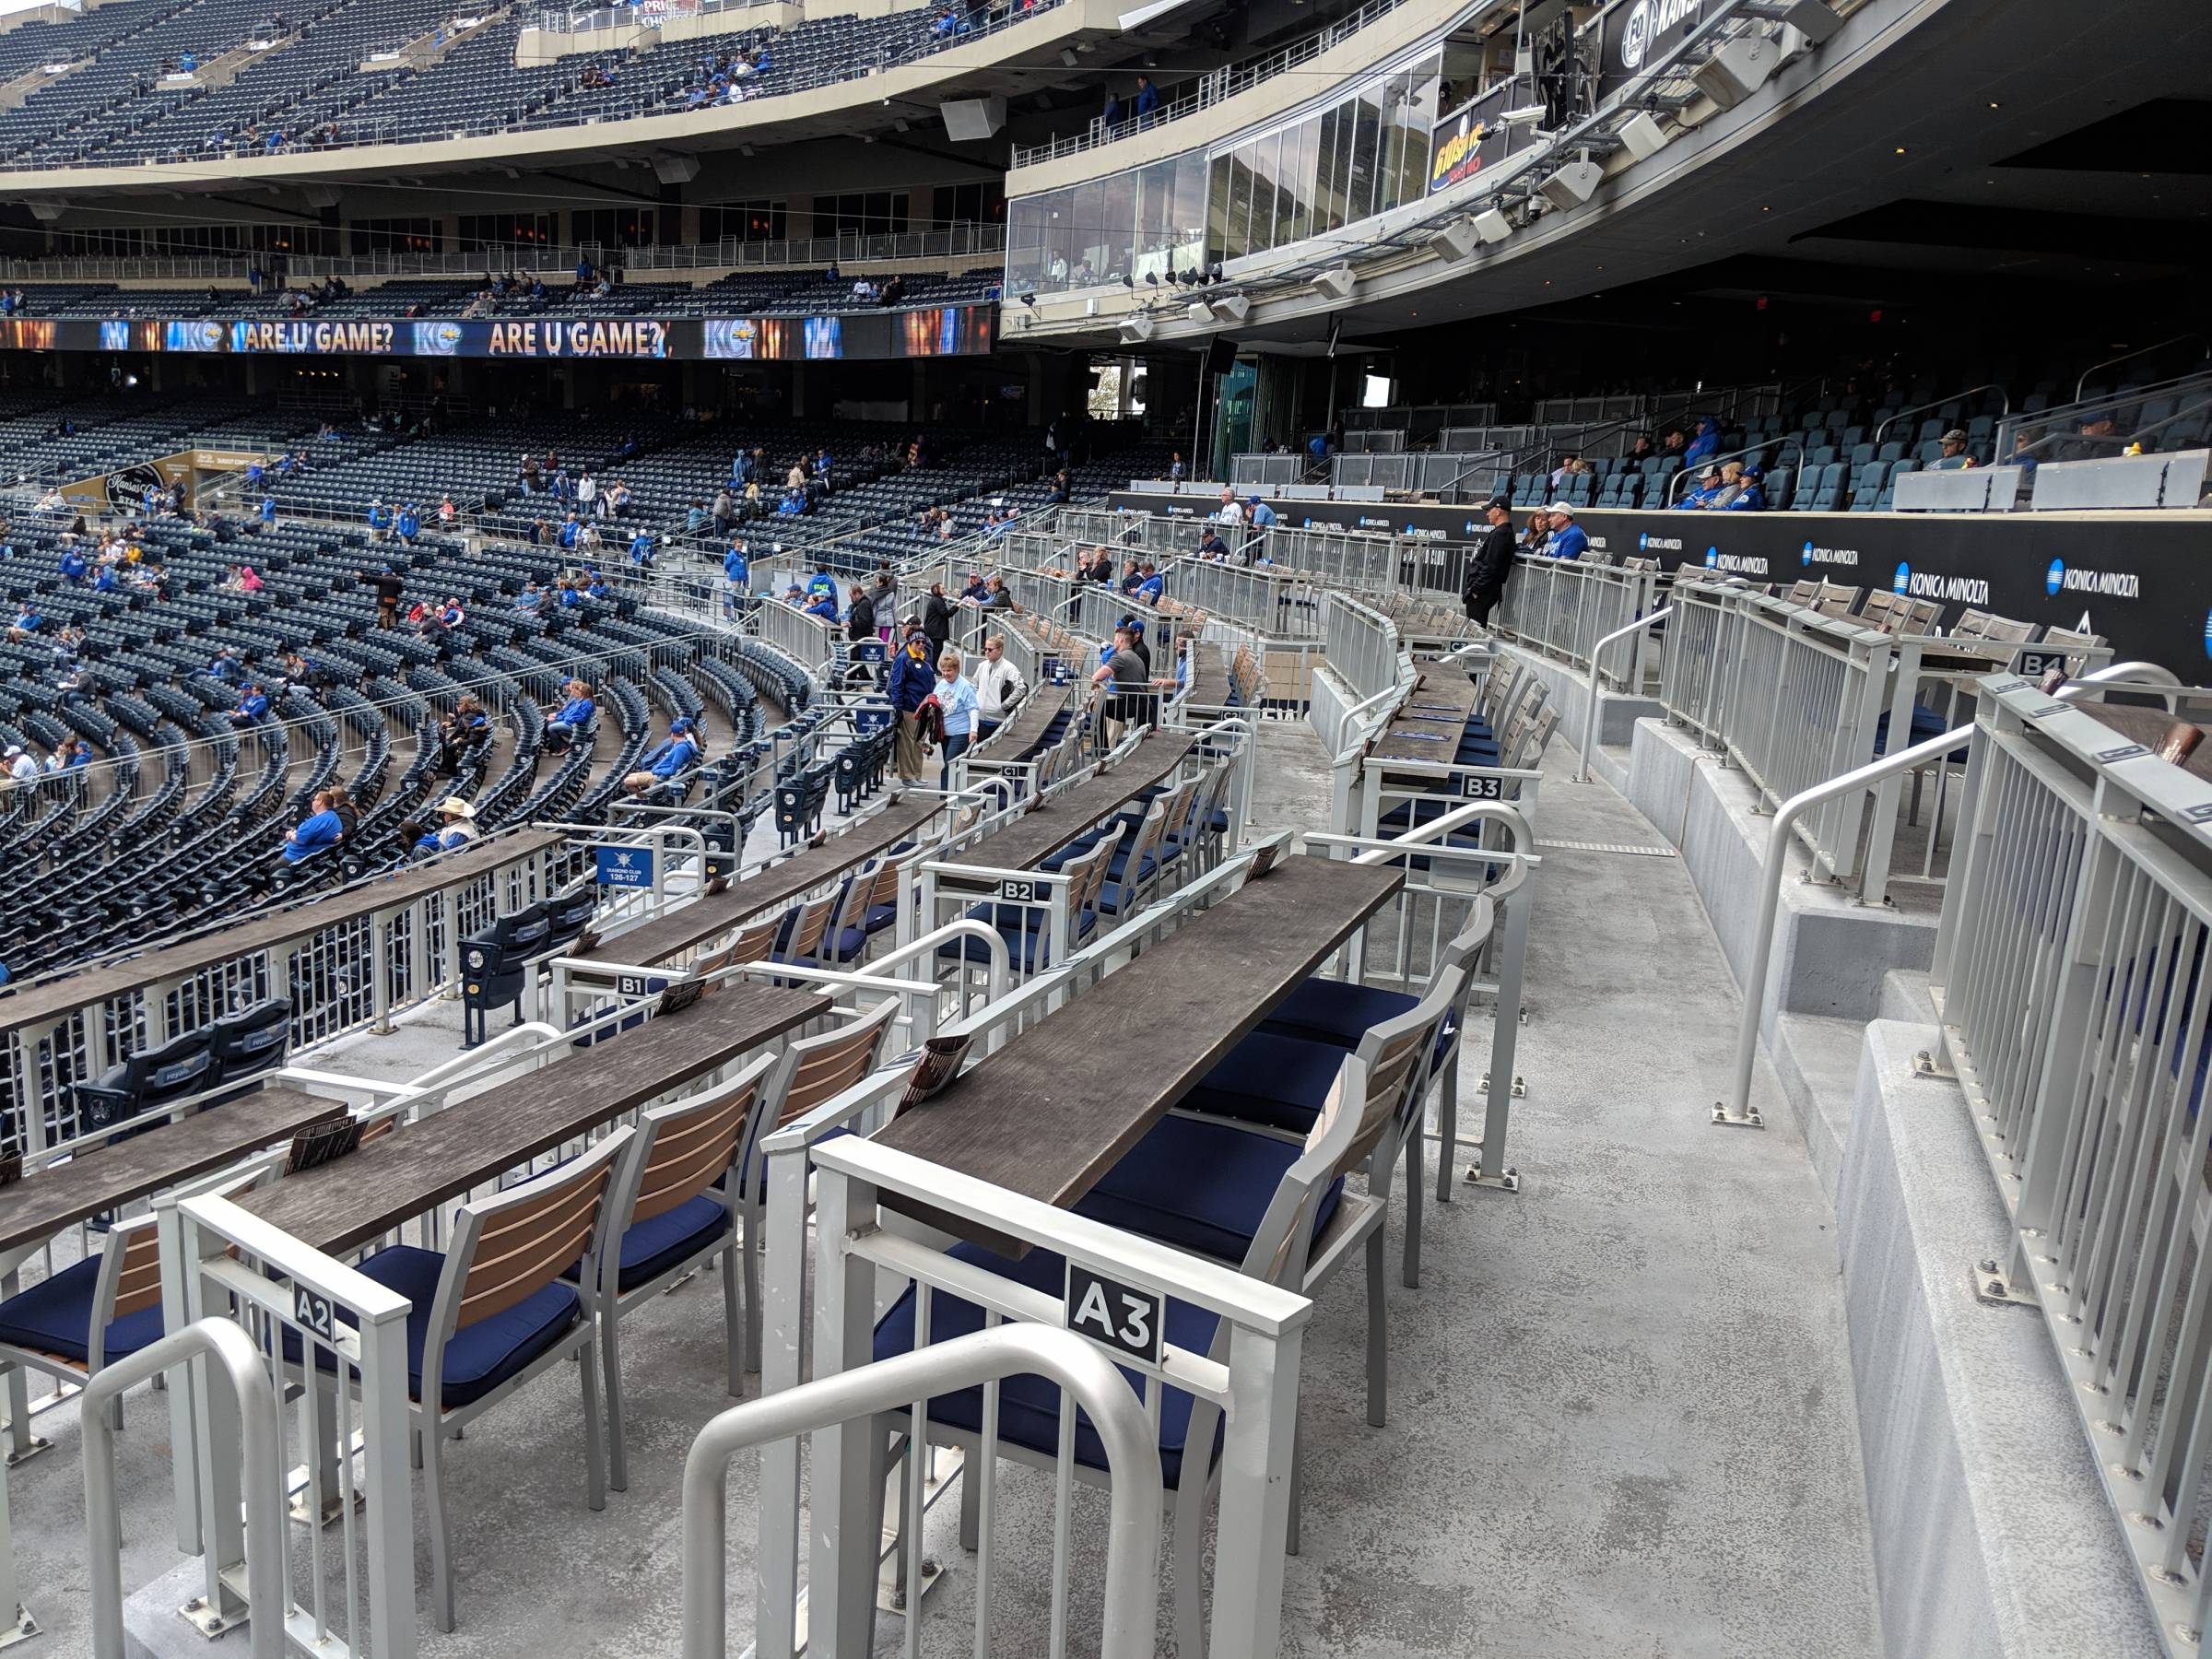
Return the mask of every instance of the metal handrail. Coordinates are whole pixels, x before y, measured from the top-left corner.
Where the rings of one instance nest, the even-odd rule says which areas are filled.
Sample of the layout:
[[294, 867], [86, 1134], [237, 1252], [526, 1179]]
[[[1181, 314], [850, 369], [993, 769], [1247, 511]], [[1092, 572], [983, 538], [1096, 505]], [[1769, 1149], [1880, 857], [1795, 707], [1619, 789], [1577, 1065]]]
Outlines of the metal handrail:
[[2200, 333], [2186, 333], [2089, 366], [2077, 380], [2074, 403], [2082, 402], [2088, 378], [2100, 370], [2162, 350], [2167, 347], [2192, 340], [2206, 347], [2205, 357], [2212, 359], [2212, 339]]
[[[1760, 905], [1752, 944], [1752, 957], [1743, 982], [1743, 999], [1730, 1096], [1713, 1106], [1711, 1121], [1717, 1125], [1764, 1128], [1763, 1118], [1749, 1102], [1783, 875], [1794, 823], [1806, 810], [1951, 755], [1970, 742], [1975, 727], [1970, 724], [1853, 770], [1789, 798], [1774, 813], [1760, 876]], [[2068, 700], [2088, 686], [2135, 677], [2179, 687], [2183, 683], [2168, 670], [2144, 661], [2107, 665], [2058, 690], [2057, 697]]]
[[1605, 647], [1615, 641], [1625, 639], [1666, 618], [1672, 613], [1672, 606], [1665, 606], [1626, 626], [1606, 635], [1593, 644], [1590, 658], [1588, 699], [1576, 782], [1589, 782], [1590, 759], [1593, 751], [1595, 719], [1599, 698], [1600, 660]]
[[[741, 1451], [1017, 1375], [1045, 1376], [1073, 1395], [1103, 1444], [1111, 1475], [1101, 1659], [1147, 1659], [1155, 1648], [1163, 1488], [1158, 1449], [1147, 1413], [1126, 1378], [1093, 1344], [1067, 1330], [1011, 1322], [747, 1401], [717, 1415], [699, 1432], [687, 1457], [682, 1485], [682, 1659], [726, 1659], [727, 1465]], [[919, 1596], [910, 1599], [908, 1618], [919, 1618]]]
[[197, 1358], [207, 1359], [209, 1371], [228, 1376], [239, 1412], [244, 1505], [249, 1636], [253, 1659], [283, 1659], [288, 1650], [284, 1601], [288, 1570], [288, 1539], [278, 1410], [275, 1389], [257, 1347], [240, 1324], [212, 1317], [203, 1319], [92, 1373], [84, 1385], [80, 1406], [95, 1659], [123, 1659], [125, 1653], [118, 1507], [109, 1404], [124, 1390]]
[[2005, 402], [1998, 419], [2000, 423], [2007, 421], [2010, 415], [2009, 394], [2002, 384], [1988, 383], [1965, 389], [1923, 405], [1899, 411], [1877, 426], [1873, 441], [1878, 449], [1884, 433], [1898, 421], [1983, 392], [1997, 390]]

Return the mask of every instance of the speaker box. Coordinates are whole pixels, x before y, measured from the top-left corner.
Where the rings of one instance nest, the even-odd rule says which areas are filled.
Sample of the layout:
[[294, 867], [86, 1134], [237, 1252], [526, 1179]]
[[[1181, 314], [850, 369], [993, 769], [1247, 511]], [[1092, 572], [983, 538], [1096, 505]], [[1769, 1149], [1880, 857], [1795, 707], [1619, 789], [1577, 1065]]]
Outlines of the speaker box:
[[1496, 208], [1490, 208], [1474, 216], [1470, 222], [1476, 233], [1482, 241], [1494, 244], [1507, 240], [1513, 232], [1512, 223], [1506, 214]]
[[1598, 164], [1585, 160], [1577, 160], [1565, 165], [1542, 182], [1540, 192], [1555, 208], [1566, 209], [1582, 206], [1591, 198], [1603, 180], [1603, 170]]
[[1226, 373], [1234, 367], [1238, 352], [1237, 342], [1224, 335], [1217, 335], [1209, 340], [1206, 349], [1206, 372], [1216, 375]]
[[677, 185], [691, 182], [698, 175], [701, 166], [699, 158], [691, 155], [663, 155], [653, 158], [652, 166], [657, 180], [664, 185]]
[[1665, 147], [1668, 140], [1663, 127], [1647, 112], [1639, 112], [1621, 128], [1620, 135], [1624, 147], [1636, 160], [1648, 159]]
[[1241, 323], [1249, 313], [1251, 300], [1241, 292], [1215, 297], [1209, 303], [1214, 316], [1224, 322]]
[[1356, 276], [1349, 266], [1338, 266], [1320, 272], [1312, 280], [1314, 289], [1327, 299], [1339, 302], [1349, 298], [1356, 285]]
[[1195, 300], [1189, 303], [1186, 309], [1186, 314], [1190, 322], [1202, 325], [1210, 326], [1215, 319], [1208, 304], [1203, 300]]
[[1467, 258], [1476, 251], [1480, 240], [1473, 221], [1465, 218], [1459, 218], [1452, 221], [1431, 237], [1430, 245], [1443, 260], [1454, 262]]
[[1778, 55], [1771, 42], [1757, 39], [1738, 39], [1722, 45], [1709, 61], [1691, 71], [1691, 78], [1700, 89], [1723, 111], [1733, 109], [1757, 92], [1772, 75]]
[[1002, 96], [994, 95], [982, 99], [946, 101], [940, 106], [948, 138], [955, 142], [971, 142], [991, 139], [1003, 128], [1006, 118], [1006, 100]]

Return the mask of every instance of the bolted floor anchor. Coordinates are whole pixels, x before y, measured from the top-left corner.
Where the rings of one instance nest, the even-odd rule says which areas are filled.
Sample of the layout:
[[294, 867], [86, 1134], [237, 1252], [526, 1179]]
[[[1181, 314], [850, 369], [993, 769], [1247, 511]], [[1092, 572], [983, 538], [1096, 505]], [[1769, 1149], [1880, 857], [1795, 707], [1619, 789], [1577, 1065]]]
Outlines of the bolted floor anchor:
[[2040, 1305], [2034, 1293], [2016, 1290], [1994, 1258], [1985, 1258], [1977, 1264], [1971, 1276], [1976, 1300], [1986, 1305], [2034, 1307]]
[[[1522, 1099], [1526, 1097], [1526, 1088], [1524, 1077], [1515, 1075], [1511, 1092], [1512, 1098]], [[1485, 1071], [1477, 1087], [1477, 1092], [1487, 1096], [1490, 1088], [1490, 1074]]]
[[1507, 1166], [1500, 1174], [1487, 1173], [1482, 1157], [1482, 1143], [1462, 1141], [1461, 1145], [1470, 1147], [1476, 1154], [1476, 1160], [1467, 1167], [1463, 1177], [1464, 1185], [1517, 1194], [1523, 1191], [1523, 1179], [1514, 1166]]
[[1763, 1118], [1756, 1105], [1747, 1104], [1742, 1116], [1732, 1114], [1728, 1110], [1725, 1102], [1716, 1101], [1712, 1109], [1711, 1122], [1713, 1126], [1738, 1127], [1762, 1129], [1766, 1126]]
[[1912, 1075], [1916, 1077], [1952, 1081], [1957, 1081], [1957, 1073], [1927, 1050], [1916, 1051], [1912, 1059]]

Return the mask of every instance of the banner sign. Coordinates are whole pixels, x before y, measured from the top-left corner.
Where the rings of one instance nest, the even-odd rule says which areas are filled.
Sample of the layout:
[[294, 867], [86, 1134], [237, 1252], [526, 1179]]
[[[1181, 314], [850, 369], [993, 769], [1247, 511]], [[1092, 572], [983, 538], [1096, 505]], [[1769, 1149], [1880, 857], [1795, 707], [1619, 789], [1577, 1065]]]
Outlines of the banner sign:
[[1510, 104], [1514, 83], [1506, 80], [1441, 118], [1432, 130], [1430, 194], [1441, 192], [1501, 161], [1534, 135], [1533, 129], [1508, 127], [1501, 120]]
[[1705, 0], [1618, 0], [1601, 16], [1598, 98], [1601, 101], [1630, 78], [1665, 61], [1704, 19]]
[[561, 359], [894, 359], [989, 354], [996, 340], [996, 306], [988, 303], [814, 316], [700, 319], [528, 317], [485, 319], [253, 318], [250, 319], [0, 319], [0, 350], [71, 350], [142, 353]]
[[[1799, 579], [1890, 591], [1939, 603], [1947, 629], [1970, 607], [2015, 619], [2097, 633], [2111, 641], [2119, 660], [2145, 659], [2169, 667], [2189, 685], [2206, 681], [2212, 654], [2212, 562], [2204, 556], [2204, 532], [2189, 513], [2113, 512], [2096, 515], [2014, 513], [1751, 513], [1593, 509], [1576, 515], [1595, 550], [1613, 559], [1651, 558], [1670, 572], [1688, 565], [1783, 589]], [[1272, 500], [1281, 525], [1408, 535], [1445, 545], [1477, 541], [1485, 527], [1477, 507]], [[1218, 506], [1218, 499], [1119, 492], [1112, 505], [1196, 520]], [[1526, 522], [1529, 510], [1515, 510], [1515, 527]]]

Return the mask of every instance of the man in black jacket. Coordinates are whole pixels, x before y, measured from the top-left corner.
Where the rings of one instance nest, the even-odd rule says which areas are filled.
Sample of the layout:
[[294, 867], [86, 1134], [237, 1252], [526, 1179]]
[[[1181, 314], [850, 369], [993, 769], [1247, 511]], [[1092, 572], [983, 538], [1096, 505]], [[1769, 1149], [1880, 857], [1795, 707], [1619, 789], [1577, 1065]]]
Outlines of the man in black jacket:
[[1470, 559], [1463, 589], [1463, 600], [1467, 618], [1486, 628], [1502, 594], [1512, 568], [1514, 543], [1509, 503], [1502, 498], [1495, 498], [1486, 505], [1488, 528]]

